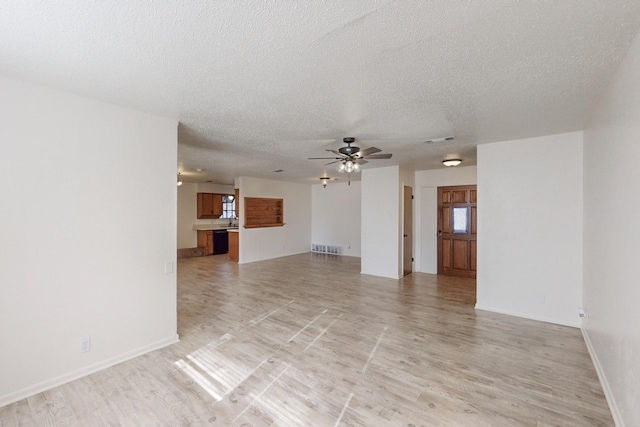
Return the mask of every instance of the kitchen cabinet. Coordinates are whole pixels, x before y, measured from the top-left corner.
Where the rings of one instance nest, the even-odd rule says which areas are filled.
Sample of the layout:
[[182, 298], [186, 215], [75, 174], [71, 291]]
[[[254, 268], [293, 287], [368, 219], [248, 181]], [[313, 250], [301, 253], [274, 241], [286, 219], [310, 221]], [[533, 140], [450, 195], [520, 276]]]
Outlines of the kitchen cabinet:
[[213, 230], [197, 230], [197, 246], [200, 247], [205, 248], [206, 255], [213, 255], [214, 251]]
[[218, 218], [222, 215], [223, 209], [222, 199], [223, 195], [222, 194], [206, 193], [197, 193], [197, 219], [214, 219]]
[[197, 243], [198, 247], [205, 248], [205, 255], [210, 255], [223, 254], [228, 252], [228, 233], [226, 229], [213, 229], [211, 230], [197, 230]]
[[222, 215], [223, 211], [223, 200], [222, 202], [223, 195], [221, 194], [213, 194], [213, 213], [214, 217], [218, 218]]
[[231, 261], [238, 262], [239, 258], [239, 233], [231, 231], [228, 233], [229, 245], [229, 257]]

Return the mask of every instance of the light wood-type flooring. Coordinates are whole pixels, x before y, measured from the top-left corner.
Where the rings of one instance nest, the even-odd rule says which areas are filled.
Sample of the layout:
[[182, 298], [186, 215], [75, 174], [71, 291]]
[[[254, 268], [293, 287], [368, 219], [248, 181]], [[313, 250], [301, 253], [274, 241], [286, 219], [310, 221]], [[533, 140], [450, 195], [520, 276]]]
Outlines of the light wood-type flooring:
[[582, 336], [578, 329], [474, 310], [475, 284], [474, 280], [415, 273], [397, 281], [360, 274], [360, 259], [316, 254], [305, 254], [243, 265], [229, 263], [226, 255], [178, 260], [178, 326], [181, 342], [0, 409], [1, 426], [403, 426], [613, 426], [613, 421]]

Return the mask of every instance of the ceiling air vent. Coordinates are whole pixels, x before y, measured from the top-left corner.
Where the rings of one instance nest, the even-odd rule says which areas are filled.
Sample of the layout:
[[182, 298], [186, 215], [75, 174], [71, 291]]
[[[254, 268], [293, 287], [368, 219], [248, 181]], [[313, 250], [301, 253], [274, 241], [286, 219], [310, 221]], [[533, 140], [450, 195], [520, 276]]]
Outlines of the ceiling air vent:
[[454, 137], [452, 136], [449, 136], [445, 137], [433, 139], [432, 139], [424, 141], [424, 143], [431, 144], [438, 143], [442, 143], [454, 140]]

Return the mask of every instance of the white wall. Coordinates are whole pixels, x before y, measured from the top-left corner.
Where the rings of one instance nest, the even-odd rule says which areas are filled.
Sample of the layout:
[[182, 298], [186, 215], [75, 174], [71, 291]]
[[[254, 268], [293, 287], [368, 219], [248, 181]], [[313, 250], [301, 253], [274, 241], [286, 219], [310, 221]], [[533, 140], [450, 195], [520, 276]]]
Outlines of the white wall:
[[[291, 255], [300, 253], [311, 252], [311, 185], [245, 177], [240, 177], [238, 181], [241, 200], [239, 239], [239, 264]], [[244, 229], [243, 213], [244, 197], [282, 198], [284, 206], [284, 227], [272, 227]]]
[[582, 305], [582, 235], [583, 228], [582, 131], [558, 135], [479, 145], [477, 177], [478, 193], [478, 235], [477, 308], [572, 326], [579, 326], [578, 308]]
[[197, 186], [197, 192], [209, 193], [220, 194], [225, 194], [234, 195], [234, 185], [221, 184], [213, 183], [198, 183]]
[[361, 253], [361, 186], [358, 180], [349, 185], [345, 183], [329, 183], [325, 189], [320, 183], [312, 186], [312, 243], [317, 244], [343, 246], [343, 255], [359, 257]]
[[202, 192], [220, 194], [234, 194], [234, 186], [221, 184], [209, 183], [190, 183], [184, 182], [182, 186], [178, 187], [177, 226], [177, 245], [178, 249], [187, 248], [192, 248], [197, 246], [197, 233], [193, 228], [193, 224], [219, 224], [223, 225], [229, 223], [229, 219], [197, 219], [197, 193]]
[[437, 187], [443, 186], [466, 185], [474, 185], [477, 181], [477, 167], [472, 165], [467, 167], [451, 167], [442, 169], [419, 171], [415, 173], [414, 206], [414, 239], [416, 239], [414, 243], [415, 270], [423, 273], [437, 274]]
[[361, 253], [361, 273], [397, 279], [400, 271], [399, 258], [401, 240], [399, 231], [401, 198], [400, 191], [400, 175], [398, 165], [388, 167], [362, 170], [361, 191], [362, 230]]
[[[0, 406], [176, 341], [176, 278], [175, 274], [176, 242], [176, 180], [177, 122], [17, 81], [0, 78], [0, 109], [2, 116], [0, 139], [2, 146], [0, 232]], [[85, 336], [91, 336], [92, 351], [80, 354], [80, 339]], [[165, 274], [166, 263], [171, 271]]]
[[640, 229], [636, 224], [635, 216], [640, 208], [640, 103], [640, 35], [635, 40], [609, 88], [601, 100], [585, 131], [584, 172], [585, 197], [584, 204], [585, 222], [584, 239], [584, 303], [588, 316], [583, 325], [583, 330], [618, 426], [640, 426], [640, 294], [638, 275]]

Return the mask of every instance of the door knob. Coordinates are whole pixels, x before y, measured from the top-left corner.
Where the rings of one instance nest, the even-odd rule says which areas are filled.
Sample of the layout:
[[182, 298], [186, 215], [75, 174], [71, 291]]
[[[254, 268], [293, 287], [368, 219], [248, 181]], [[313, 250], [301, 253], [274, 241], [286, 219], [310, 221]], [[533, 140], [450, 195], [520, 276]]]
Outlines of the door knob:
[[404, 237], [408, 237], [408, 235], [406, 234], [404, 234]]

